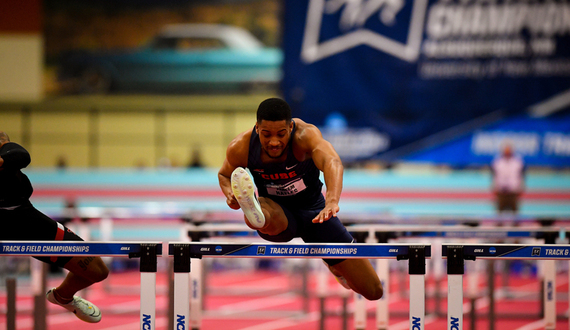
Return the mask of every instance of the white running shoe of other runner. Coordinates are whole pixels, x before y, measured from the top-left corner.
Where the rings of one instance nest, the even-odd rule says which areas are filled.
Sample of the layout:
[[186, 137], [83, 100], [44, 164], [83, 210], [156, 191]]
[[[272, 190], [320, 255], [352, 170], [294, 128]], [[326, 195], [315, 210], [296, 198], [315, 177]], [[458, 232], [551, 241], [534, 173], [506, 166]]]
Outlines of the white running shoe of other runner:
[[59, 303], [54, 296], [54, 292], [55, 288], [51, 288], [46, 294], [46, 299], [50, 302], [57, 305], [61, 306], [75, 314], [80, 320], [90, 323], [98, 323], [101, 319], [101, 313], [98, 307], [86, 300], [78, 296], [74, 296], [72, 302], [65, 304]]

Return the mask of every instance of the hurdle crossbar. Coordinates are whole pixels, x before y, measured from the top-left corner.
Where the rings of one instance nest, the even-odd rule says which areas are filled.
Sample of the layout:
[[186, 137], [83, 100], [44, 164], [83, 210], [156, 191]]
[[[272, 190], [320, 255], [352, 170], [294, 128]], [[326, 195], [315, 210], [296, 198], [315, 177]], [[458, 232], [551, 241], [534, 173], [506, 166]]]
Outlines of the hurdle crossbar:
[[[416, 293], [424, 298], [418, 299], [410, 299], [410, 329], [419, 330], [425, 329], [425, 258], [431, 258], [431, 245], [395, 244], [364, 244], [360, 243], [348, 244], [318, 243], [295, 244], [279, 243], [262, 243], [244, 244], [213, 242], [169, 242], [168, 255], [174, 257], [175, 286], [174, 329], [182, 328], [199, 329], [201, 325], [200, 320], [190, 319], [189, 287], [190, 263], [191, 258], [201, 258], [205, 257], [220, 258], [312, 258], [353, 259], [386, 259], [409, 260], [410, 291]], [[192, 296], [198, 295], [199, 283], [192, 282]]]
[[539, 244], [535, 245], [523, 244], [463, 244], [459, 245], [455, 244], [443, 244], [442, 251], [443, 258], [449, 258], [449, 247], [462, 247], [464, 255], [475, 257], [475, 259], [506, 259], [535, 260], [570, 260], [570, 245], [560, 244]]
[[[228, 258], [234, 257], [239, 258], [325, 258], [352, 259], [360, 259], [365, 258], [374, 259], [378, 258], [393, 259], [405, 258], [409, 253], [411, 248], [417, 247], [409, 244], [341, 244], [321, 243], [299, 244], [273, 243], [268, 244], [262, 243], [243, 244], [233, 243], [191, 242], [185, 243], [169, 243], [169, 255], [174, 255], [175, 248], [179, 245], [188, 245], [191, 258], [213, 257]], [[431, 245], [420, 245], [425, 249], [427, 258], [431, 257]]]
[[[548, 263], [547, 268], [552, 268], [551, 271], [545, 271], [544, 288], [545, 299], [544, 314], [545, 330], [552, 330], [556, 328], [556, 291], [554, 265], [554, 260], [570, 260], [570, 245], [536, 244], [538, 245], [518, 244], [446, 244], [442, 246], [442, 257], [448, 259], [448, 307], [447, 330], [463, 330], [463, 288], [464, 260], [489, 259], [546, 260]], [[494, 328], [493, 321], [491, 317], [491, 328]], [[551, 274], [549, 277], [545, 274]]]
[[412, 237], [430, 237], [453, 238], [478, 238], [493, 239], [516, 238], [545, 238], [546, 236], [553, 235], [557, 236], [561, 233], [565, 233], [567, 228], [561, 227], [541, 227], [537, 226], [527, 227], [503, 226], [504, 227], [488, 226], [475, 226], [477, 227], [457, 225], [455, 226], [433, 225], [415, 226], [407, 225], [351, 225], [346, 228], [350, 233], [360, 233], [385, 237], [385, 234], [389, 234], [389, 238]]
[[108, 256], [136, 258], [141, 258], [140, 263], [141, 280], [140, 305], [140, 328], [146, 330], [155, 330], [156, 308], [156, 285], [157, 257], [162, 255], [162, 242], [100, 242], [78, 241], [0, 241], [0, 255], [7, 256], [33, 256], [37, 257], [56, 256], [65, 256], [69, 257], [84, 256]]

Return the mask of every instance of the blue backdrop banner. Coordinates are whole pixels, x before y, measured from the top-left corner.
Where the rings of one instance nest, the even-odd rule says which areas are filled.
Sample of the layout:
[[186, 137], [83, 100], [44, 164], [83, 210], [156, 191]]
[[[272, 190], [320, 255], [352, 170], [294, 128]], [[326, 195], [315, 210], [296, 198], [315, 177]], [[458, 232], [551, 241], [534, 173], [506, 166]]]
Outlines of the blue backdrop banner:
[[495, 156], [499, 154], [505, 142], [509, 142], [513, 147], [515, 152], [521, 156], [527, 165], [548, 165], [552, 167], [566, 167], [570, 165], [570, 115], [539, 119], [520, 116], [494, 124], [440, 146], [426, 149], [409, 155], [404, 159], [411, 161], [442, 163], [448, 163], [456, 166], [489, 165]]
[[568, 107], [570, 98], [570, 0], [551, 1], [501, 0], [488, 1], [478, 0], [285, 0], [283, 46], [285, 57], [282, 87], [286, 100], [291, 104], [294, 115], [323, 128], [345, 159], [396, 158], [425, 146], [417, 142], [460, 126], [463, 130], [485, 125], [497, 119], [528, 111], [542, 117]]

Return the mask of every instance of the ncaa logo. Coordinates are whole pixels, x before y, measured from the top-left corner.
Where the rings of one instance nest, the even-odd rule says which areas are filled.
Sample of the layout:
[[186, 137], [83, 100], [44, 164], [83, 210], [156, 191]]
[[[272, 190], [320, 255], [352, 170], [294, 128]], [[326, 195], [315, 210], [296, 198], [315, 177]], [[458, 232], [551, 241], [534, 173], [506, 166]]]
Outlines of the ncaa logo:
[[221, 246], [217, 246], [216, 245], [215, 250], [217, 253], [221, 253], [222, 251], [222, 247]]
[[[305, 29], [301, 51], [301, 58], [304, 62], [309, 64], [361, 45], [365, 45], [409, 62], [417, 61], [420, 51], [428, 0], [310, 0], [308, 7]], [[366, 26], [367, 22], [374, 23], [387, 31], [399, 25], [406, 24], [408, 31], [406, 40], [399, 40], [376, 31]], [[321, 31], [325, 20], [329, 26], [331, 21], [337, 20], [339, 29], [340, 35], [321, 41]], [[398, 14], [405, 11], [409, 19], [398, 19]], [[406, 1], [412, 1], [411, 6], [406, 6]]]
[[531, 256], [540, 256], [541, 250], [541, 248], [539, 247], [533, 247]]
[[265, 255], [266, 247], [264, 246], [259, 246], [257, 249], [257, 255]]
[[491, 254], [495, 254], [497, 251], [495, 247], [490, 247], [489, 249], [489, 253]]

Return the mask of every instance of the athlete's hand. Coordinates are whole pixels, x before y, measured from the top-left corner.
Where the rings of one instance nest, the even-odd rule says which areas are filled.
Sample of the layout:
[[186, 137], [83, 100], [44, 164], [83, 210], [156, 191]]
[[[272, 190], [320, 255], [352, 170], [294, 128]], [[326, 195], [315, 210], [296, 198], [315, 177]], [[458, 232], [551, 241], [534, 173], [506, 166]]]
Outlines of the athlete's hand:
[[231, 209], [237, 210], [240, 209], [240, 206], [238, 202], [233, 193], [230, 193], [229, 197], [228, 195], [226, 201], [228, 205]]
[[338, 204], [326, 204], [324, 208], [312, 221], [314, 223], [323, 223], [323, 222], [328, 220], [332, 217], [336, 217], [338, 212], [339, 212], [339, 208]]

